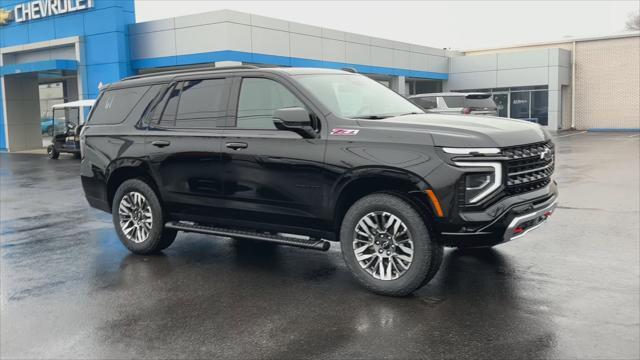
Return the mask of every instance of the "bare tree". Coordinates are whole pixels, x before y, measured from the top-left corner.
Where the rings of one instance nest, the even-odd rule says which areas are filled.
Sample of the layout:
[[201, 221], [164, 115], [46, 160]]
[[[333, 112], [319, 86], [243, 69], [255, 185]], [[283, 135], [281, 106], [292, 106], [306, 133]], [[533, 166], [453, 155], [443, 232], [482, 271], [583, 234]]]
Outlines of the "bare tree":
[[634, 12], [630, 13], [628, 19], [626, 23], [626, 30], [632, 31], [636, 31], [640, 30], [640, 11], [636, 12]]

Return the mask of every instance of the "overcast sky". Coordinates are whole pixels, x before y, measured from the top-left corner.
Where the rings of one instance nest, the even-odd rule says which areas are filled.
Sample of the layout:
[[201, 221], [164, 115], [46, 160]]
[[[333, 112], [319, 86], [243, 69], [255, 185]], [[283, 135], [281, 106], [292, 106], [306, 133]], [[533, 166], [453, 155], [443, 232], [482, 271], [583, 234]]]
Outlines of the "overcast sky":
[[224, 1], [198, 0], [135, 0], [137, 21], [146, 21], [222, 9], [230, 9], [335, 29], [440, 48], [469, 49], [554, 40], [570, 37], [578, 37], [613, 34], [623, 32], [629, 13], [638, 11], [640, 0], [624, 1], [425, 1]]

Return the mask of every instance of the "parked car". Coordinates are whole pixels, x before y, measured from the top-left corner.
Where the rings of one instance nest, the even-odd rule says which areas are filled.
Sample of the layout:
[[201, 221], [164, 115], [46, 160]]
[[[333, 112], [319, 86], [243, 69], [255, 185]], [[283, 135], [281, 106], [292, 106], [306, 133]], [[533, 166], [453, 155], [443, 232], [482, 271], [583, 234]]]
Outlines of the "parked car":
[[514, 240], [543, 224], [556, 208], [557, 189], [552, 177], [554, 165], [554, 146], [547, 132], [535, 123], [496, 118], [489, 127], [470, 117], [427, 114], [403, 97], [366, 76], [338, 70], [294, 68], [258, 68], [245, 66], [228, 68], [191, 70], [135, 76], [104, 87], [81, 135], [82, 154], [81, 179], [89, 205], [111, 213], [115, 229], [122, 243], [136, 254], [159, 252], [172, 244], [178, 231], [251, 239], [326, 251], [331, 241], [340, 242], [344, 260], [357, 280], [375, 293], [398, 296], [408, 294], [430, 281], [440, 267], [444, 246], [467, 247], [488, 247]]
[[498, 116], [498, 111], [497, 107], [490, 93], [431, 93], [429, 94], [419, 94], [410, 96], [409, 99], [428, 113], [456, 114], [491, 116]]

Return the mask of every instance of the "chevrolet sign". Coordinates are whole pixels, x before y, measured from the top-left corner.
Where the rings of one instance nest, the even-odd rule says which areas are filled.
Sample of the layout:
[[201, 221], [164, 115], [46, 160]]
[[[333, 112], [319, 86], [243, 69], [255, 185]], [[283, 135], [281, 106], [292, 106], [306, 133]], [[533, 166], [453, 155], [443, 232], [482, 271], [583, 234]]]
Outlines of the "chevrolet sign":
[[0, 9], [0, 25], [5, 25], [10, 22], [9, 21], [13, 19], [13, 12], [2, 9]]
[[24, 21], [46, 18], [51, 16], [64, 14], [88, 9], [94, 7], [94, 0], [36, 0], [15, 5], [13, 11], [0, 9], [0, 25], [7, 25], [11, 19], [17, 23], [26, 22]]

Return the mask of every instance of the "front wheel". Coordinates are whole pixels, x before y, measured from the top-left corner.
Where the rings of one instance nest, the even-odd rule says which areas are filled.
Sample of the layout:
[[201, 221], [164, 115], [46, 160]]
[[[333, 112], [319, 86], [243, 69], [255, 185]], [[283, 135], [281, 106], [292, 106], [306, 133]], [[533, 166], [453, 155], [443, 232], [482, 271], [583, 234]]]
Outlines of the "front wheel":
[[55, 148], [53, 145], [49, 145], [47, 149], [47, 152], [49, 159], [58, 159], [60, 154]]
[[343, 219], [340, 234], [342, 253], [347, 265], [356, 279], [367, 288], [376, 293], [393, 296], [406, 296], [430, 281], [436, 273], [442, 261], [443, 247], [431, 237], [423, 217], [405, 198], [392, 194], [378, 193], [364, 197], [352, 205]]
[[139, 179], [131, 179], [122, 183], [117, 190], [113, 200], [112, 213], [113, 222], [121, 242], [131, 251], [138, 254], [146, 254], [158, 252], [166, 248], [172, 244], [177, 234], [176, 230], [164, 229], [163, 211], [158, 197], [153, 189], [145, 182]]

